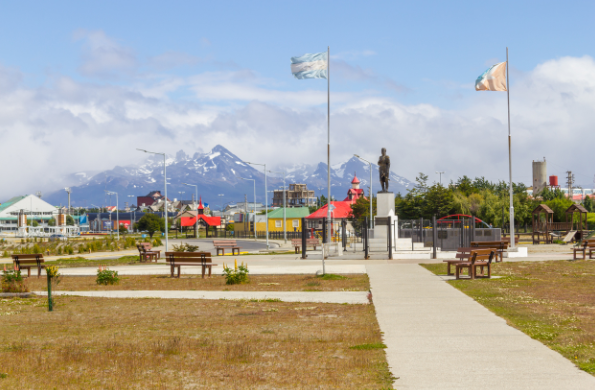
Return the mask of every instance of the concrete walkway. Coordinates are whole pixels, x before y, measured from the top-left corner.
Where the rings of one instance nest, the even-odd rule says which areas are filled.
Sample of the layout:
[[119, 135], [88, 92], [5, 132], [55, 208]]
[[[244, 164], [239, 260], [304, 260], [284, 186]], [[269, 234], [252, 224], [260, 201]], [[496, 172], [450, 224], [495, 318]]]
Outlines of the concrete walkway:
[[[345, 291], [323, 292], [279, 291], [173, 291], [169, 290], [165, 291], [154, 290], [150, 291], [141, 291], [137, 290], [133, 291], [122, 290], [120, 291], [58, 291], [51, 293], [54, 295], [66, 295], [95, 297], [118, 298], [153, 298], [176, 299], [207, 299], [211, 300], [226, 299], [234, 300], [235, 299], [257, 299], [261, 300], [268, 299], [279, 299], [285, 302], [302, 302], [325, 303], [352, 304], [369, 304], [367, 297], [368, 292], [352, 292]], [[47, 292], [39, 291], [34, 294], [43, 295], [47, 295]]]
[[395, 388], [400, 390], [409, 389], [506, 390], [534, 389], [571, 390], [595, 390], [595, 377], [581, 371], [568, 360], [539, 342], [511, 327], [503, 320], [472, 299], [417, 264], [399, 264], [367, 265], [378, 320], [385, 339], [387, 357], [391, 372], [401, 379], [395, 380]]

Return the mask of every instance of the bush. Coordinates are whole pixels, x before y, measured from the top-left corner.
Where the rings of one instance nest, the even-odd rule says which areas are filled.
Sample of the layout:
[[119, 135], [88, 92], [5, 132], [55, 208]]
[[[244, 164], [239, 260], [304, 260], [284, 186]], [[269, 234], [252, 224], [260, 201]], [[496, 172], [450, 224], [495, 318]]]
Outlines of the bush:
[[97, 273], [96, 283], [100, 285], [111, 285], [118, 284], [120, 279], [119, 280], [118, 272], [116, 271], [111, 270], [107, 269], [108, 268], [103, 269], [99, 266]]
[[248, 275], [249, 271], [247, 267], [243, 262], [239, 267], [237, 264], [237, 260], [235, 260], [234, 269], [230, 268], [224, 264], [223, 267], [223, 275], [226, 279], [226, 284], [231, 285], [236, 284], [249, 283]]
[[25, 292], [29, 291], [28, 287], [21, 274], [21, 270], [9, 271], [5, 269], [1, 278], [2, 292]]
[[187, 243], [185, 244], [175, 245], [174, 243], [173, 248], [173, 250], [176, 252], [197, 252], [200, 246], [190, 245]]
[[155, 240], [154, 240], [152, 245], [153, 247], [162, 246], [163, 244], [160, 238], [155, 238]]

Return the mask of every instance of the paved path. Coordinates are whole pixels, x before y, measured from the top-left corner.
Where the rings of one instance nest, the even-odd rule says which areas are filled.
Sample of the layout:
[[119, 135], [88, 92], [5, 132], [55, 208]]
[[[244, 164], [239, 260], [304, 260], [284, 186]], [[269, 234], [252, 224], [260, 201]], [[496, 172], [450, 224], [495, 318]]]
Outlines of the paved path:
[[[271, 291], [161, 291], [157, 290], [149, 291], [58, 291], [51, 293], [54, 295], [68, 295], [115, 298], [154, 298], [177, 299], [208, 299], [212, 300], [225, 299], [279, 299], [285, 302], [302, 302], [350, 304], [369, 304], [367, 297], [368, 292], [347, 292], [339, 291], [331, 292]], [[47, 292], [34, 292], [40, 295], [47, 295]]]
[[523, 389], [582, 390], [595, 390], [595, 378], [579, 369], [568, 360], [539, 342], [507, 325], [505, 321], [438, 277], [416, 264], [367, 265], [378, 320], [385, 339], [387, 358], [392, 374], [401, 378], [395, 381], [395, 388], [400, 390], [411, 389], [417, 390], [428, 389], [519, 390]]

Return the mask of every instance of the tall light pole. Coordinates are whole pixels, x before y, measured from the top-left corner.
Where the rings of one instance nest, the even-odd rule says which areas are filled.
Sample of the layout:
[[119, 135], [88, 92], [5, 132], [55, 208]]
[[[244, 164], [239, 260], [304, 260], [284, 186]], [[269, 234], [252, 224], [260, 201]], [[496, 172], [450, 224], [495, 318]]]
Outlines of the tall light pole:
[[437, 172], [435, 173], [440, 175], [440, 179], [439, 182], [441, 185], [441, 178], [442, 174], [446, 173], [443, 171], [435, 171]]
[[116, 195], [117, 205], [116, 204], [117, 220], [117, 238], [119, 241], [119, 212], [118, 197], [118, 193], [114, 191], [110, 191], [104, 190], [108, 195]]
[[256, 212], [255, 214], [256, 206], [256, 196], [255, 183], [255, 179], [251, 179], [240, 177], [240, 179], [251, 181], [253, 181], [254, 191], [254, 196], [253, 211], [254, 215], [253, 230], [254, 238], [256, 241], [256, 217], [255, 219]]
[[[198, 238], [198, 205], [197, 203], [196, 212], [197, 212], [196, 219], [195, 227], [196, 233], [195, 233], [197, 240]], [[195, 187], [195, 200], [198, 200], [197, 187], [197, 185], [190, 184], [186, 183], [182, 183], [182, 184], [187, 186], [191, 186]], [[181, 224], [181, 221], [180, 222]]]
[[71, 215], [71, 189], [70, 187], [66, 187], [65, 190], [68, 194], [68, 215]]
[[164, 201], [165, 217], [165, 251], [168, 252], [168, 210], [167, 191], [167, 187], [166, 164], [166, 154], [164, 153], [148, 151], [146, 150], [137, 148], [137, 150], [147, 153], [152, 154], [162, 155], [164, 163], [164, 192], [165, 197]]
[[258, 165], [263, 166], [264, 170], [265, 180], [265, 205], [266, 227], [266, 246], [268, 250], [269, 248], [269, 236], [268, 215], [268, 208], [267, 204], [268, 200], [267, 181], [267, 175], [266, 164], [259, 164], [255, 163], [245, 162], [246, 164], [253, 165]]
[[285, 244], [287, 241], [286, 232], [287, 228], [286, 221], [286, 171], [270, 171], [268, 172], [275, 173], [282, 173], [283, 175], [283, 217], [284, 223], [283, 221], [284, 229], [284, 240]]
[[373, 211], [373, 206], [372, 204], [373, 200], [372, 179], [372, 163], [363, 158], [356, 154], [354, 154], [354, 156], [363, 161], [369, 164], [370, 174], [370, 193], [369, 191], [370, 198], [369, 203], [370, 201], [370, 226], [372, 229], [374, 224]]
[[[134, 225], [136, 221], [135, 218], [135, 214], [136, 208], [133, 212], [133, 222], [131, 224], [132, 230], [130, 231], [134, 232]], [[134, 199], [135, 195], [127, 195], [127, 197], [132, 199], [133, 197]], [[131, 203], [132, 205], [132, 200]]]

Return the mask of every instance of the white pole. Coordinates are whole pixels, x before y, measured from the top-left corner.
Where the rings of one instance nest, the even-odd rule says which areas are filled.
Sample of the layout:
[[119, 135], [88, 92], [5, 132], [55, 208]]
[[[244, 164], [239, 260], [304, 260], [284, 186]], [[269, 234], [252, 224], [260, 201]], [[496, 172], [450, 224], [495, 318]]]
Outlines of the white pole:
[[119, 193], [115, 192], [117, 200], [117, 210], [116, 208], [117, 214], [117, 238], [119, 241], [119, 207], [118, 194]]
[[253, 214], [253, 232], [255, 241], [257, 240], [256, 233], [256, 221], [255, 217], [256, 213], [255, 214], [256, 200], [256, 194], [255, 179], [252, 179], [253, 183], [254, 193]]
[[507, 93], [508, 115], [508, 141], [509, 163], [509, 181], [510, 189], [509, 187], [510, 205], [510, 235], [511, 249], [515, 249], [515, 241], [514, 218], [513, 191], [512, 172], [511, 147], [511, 140], [510, 117], [510, 110], [509, 87], [509, 69], [508, 50], [508, 46], [506, 49], [506, 59]]
[[268, 250], [269, 248], [269, 230], [268, 211], [268, 194], [267, 189], [268, 191], [267, 184], [267, 177], [266, 164], [264, 164], [265, 182], [265, 206], [266, 226], [266, 246]]
[[[330, 45], [327, 48], [327, 186], [328, 184], [327, 193], [328, 198], [327, 201], [327, 242], [330, 246], [331, 238], [332, 234], [331, 233], [332, 228], [331, 217], [331, 188], [330, 169], [331, 171], [330, 162]], [[325, 274], [325, 268], [324, 255], [323, 258], [323, 274]]]
[[372, 204], [373, 200], [372, 178], [372, 165], [373, 164], [369, 163], [370, 169], [370, 225], [372, 226], [374, 220], [373, 215], [373, 208]]
[[163, 153], [164, 159], [164, 183], [165, 199], [164, 203], [165, 207], [165, 251], [168, 252], [168, 212], [167, 191], [167, 187], [166, 166], [166, 155], [167, 154]]
[[286, 177], [286, 172], [284, 172], [284, 176], [283, 183], [284, 181], [283, 192], [283, 208], [284, 228], [284, 242], [287, 243], [287, 239], [286, 234], [287, 230], [286, 221], [286, 183], [285, 181]]

